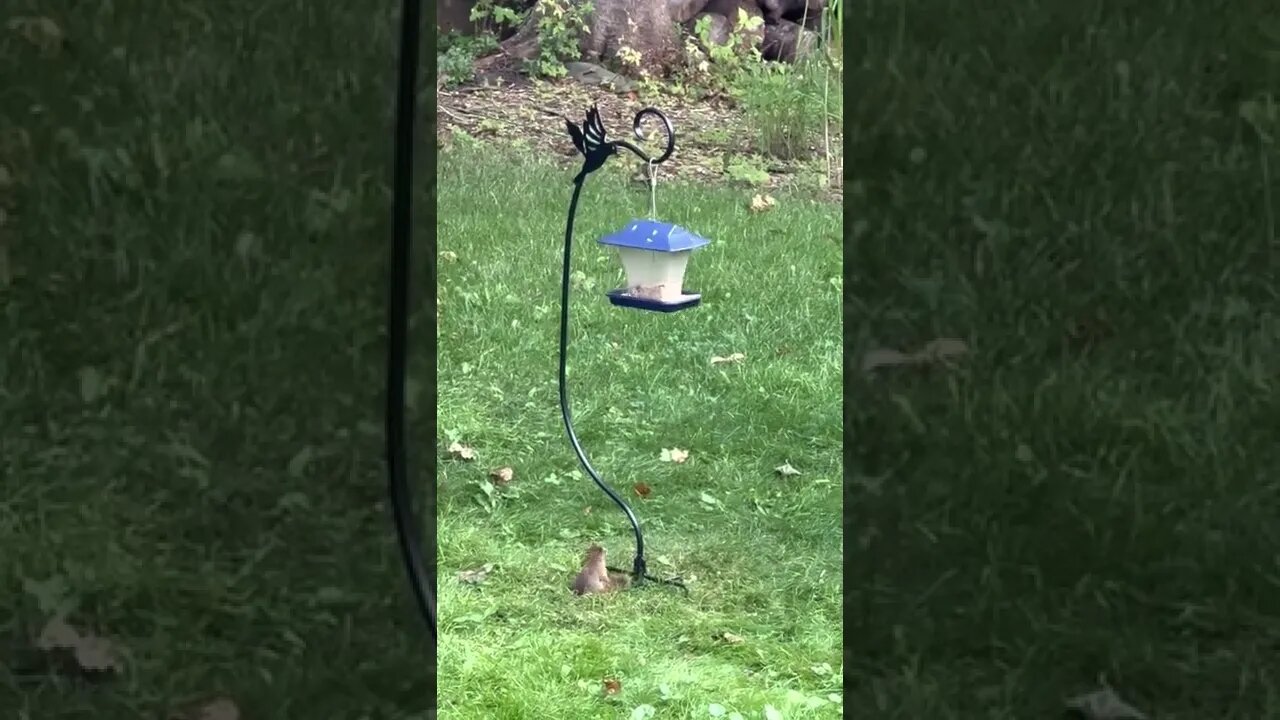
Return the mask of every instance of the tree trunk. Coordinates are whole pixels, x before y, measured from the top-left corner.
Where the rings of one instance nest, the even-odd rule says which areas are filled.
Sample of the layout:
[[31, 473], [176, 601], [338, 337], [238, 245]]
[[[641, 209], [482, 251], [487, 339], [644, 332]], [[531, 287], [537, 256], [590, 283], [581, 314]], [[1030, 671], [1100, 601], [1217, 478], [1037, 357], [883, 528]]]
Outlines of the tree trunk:
[[703, 11], [710, 0], [667, 0], [668, 9], [672, 17], [675, 22], [684, 23], [690, 20]]
[[[561, 59], [611, 64], [623, 47], [640, 53], [640, 68], [661, 76], [672, 69], [680, 57], [680, 41], [669, 0], [593, 0], [593, 10], [586, 20], [591, 32], [582, 34], [579, 39], [580, 58]], [[532, 59], [539, 54], [537, 25], [544, 12], [539, 2], [517, 33], [501, 45], [506, 54], [526, 60]], [[541, 0], [579, 5], [582, 0]]]
[[795, 62], [798, 57], [802, 57], [813, 51], [817, 47], [818, 33], [806, 30], [798, 24], [785, 20], [781, 20], [776, 24], [766, 25], [761, 52], [763, 59], [782, 62]]
[[440, 33], [457, 32], [467, 35], [473, 34], [475, 30], [475, 25], [470, 19], [471, 10], [475, 3], [474, 0], [438, 0], [436, 16], [436, 27]]
[[[760, 49], [765, 37], [762, 8], [756, 0], [710, 0], [699, 14], [685, 25], [691, 35], [696, 35], [695, 31], [698, 21], [705, 16], [710, 19], [708, 40], [714, 44], [723, 46], [729, 44], [736, 33], [747, 45], [736, 49]], [[761, 19], [761, 25], [750, 31], [739, 26], [739, 20], [743, 13], [748, 20]]]

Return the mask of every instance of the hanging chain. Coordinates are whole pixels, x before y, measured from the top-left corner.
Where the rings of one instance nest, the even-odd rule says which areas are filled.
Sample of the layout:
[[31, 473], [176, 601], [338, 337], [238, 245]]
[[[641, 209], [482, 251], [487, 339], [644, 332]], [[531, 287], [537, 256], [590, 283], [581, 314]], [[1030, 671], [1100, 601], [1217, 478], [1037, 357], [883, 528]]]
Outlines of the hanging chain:
[[648, 174], [651, 199], [651, 204], [650, 219], [657, 220], [656, 204], [657, 168], [657, 163], [651, 160], [647, 164], [647, 170]]

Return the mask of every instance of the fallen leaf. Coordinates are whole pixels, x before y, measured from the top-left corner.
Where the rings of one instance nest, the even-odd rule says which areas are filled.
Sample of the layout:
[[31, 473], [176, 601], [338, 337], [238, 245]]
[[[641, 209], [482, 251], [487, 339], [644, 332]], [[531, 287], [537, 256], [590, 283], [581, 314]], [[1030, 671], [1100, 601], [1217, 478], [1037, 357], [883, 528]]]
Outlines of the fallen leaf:
[[863, 358], [861, 367], [864, 373], [882, 367], [894, 367], [907, 366], [913, 364], [913, 356], [902, 352], [890, 349], [877, 348], [867, 352]]
[[776, 473], [783, 477], [797, 476], [801, 474], [800, 471], [795, 468], [788, 462], [787, 462], [775, 468]]
[[219, 698], [201, 708], [195, 720], [238, 720], [241, 716], [240, 710], [235, 702], [228, 698]]
[[90, 633], [82, 633], [67, 623], [63, 617], [54, 617], [43, 628], [36, 642], [38, 648], [51, 653], [69, 653], [78, 668], [89, 673], [123, 672], [123, 664], [115, 647], [110, 641]]
[[1084, 720], [1147, 720], [1146, 715], [1120, 698], [1114, 691], [1108, 688], [1095, 691], [1077, 696], [1066, 701], [1066, 705], [1068, 709]]
[[313, 459], [315, 452], [311, 446], [305, 446], [295, 454], [288, 463], [286, 467], [287, 474], [295, 478], [302, 478]]
[[725, 357], [717, 356], [713, 356], [710, 361], [711, 365], [715, 366], [715, 365], [736, 363], [746, 358], [745, 355], [739, 352], [735, 352], [730, 355]]
[[718, 500], [706, 492], [702, 492], [700, 495], [700, 501], [710, 506], [714, 506], [719, 504]]
[[929, 341], [918, 355], [934, 361], [955, 359], [968, 353], [968, 346], [963, 340], [952, 338], [943, 338]]
[[78, 373], [82, 402], [93, 403], [105, 396], [107, 389], [107, 382], [101, 371], [91, 366], [81, 367]]
[[721, 634], [720, 638], [729, 644], [733, 645], [740, 644], [744, 641], [743, 638], [727, 631]]
[[485, 581], [494, 568], [493, 563], [486, 563], [480, 567], [468, 570], [459, 571], [457, 575], [458, 581], [468, 584], [479, 584]]
[[473, 448], [456, 441], [454, 441], [448, 447], [448, 452], [451, 458], [466, 461], [472, 461], [476, 459], [476, 454]]
[[620, 693], [622, 689], [621, 681], [613, 678], [607, 678], [603, 680], [603, 690], [606, 695], [616, 695]]
[[446, 250], [440, 252], [440, 259], [446, 262], [457, 262], [458, 258], [457, 252]]
[[503, 485], [508, 484], [514, 480], [514, 472], [512, 468], [508, 467], [502, 467], [495, 470], [491, 471], [489, 477], [495, 485]]
[[45, 625], [36, 641], [36, 645], [40, 650], [49, 651], [64, 649], [72, 649], [80, 639], [80, 634], [61, 617], [55, 617]]
[[863, 371], [867, 372], [884, 367], [914, 367], [938, 364], [954, 360], [968, 353], [968, 346], [963, 340], [948, 338], [932, 340], [916, 352], [904, 352], [892, 349], [882, 348], [873, 349], [864, 354], [861, 365]]
[[242, 716], [238, 705], [231, 699], [224, 696], [200, 702], [189, 707], [169, 714], [167, 720], [240, 720]]
[[74, 649], [75, 659], [82, 669], [93, 672], [119, 672], [123, 671], [123, 665], [116, 652], [112, 643], [105, 639], [90, 635], [82, 637]]
[[660, 460], [664, 462], [672, 462], [678, 464], [682, 464], [689, 458], [689, 451], [677, 448], [665, 449], [661, 449]]
[[776, 201], [772, 196], [765, 194], [757, 194], [751, 199], [750, 208], [753, 212], [764, 212], [773, 209], [776, 205]]
[[651, 487], [642, 482], [640, 483], [636, 483], [633, 487], [635, 494], [641, 498], [647, 498], [651, 493]]
[[13, 17], [7, 24], [8, 29], [22, 35], [26, 41], [37, 47], [46, 55], [54, 54], [63, 47], [65, 40], [64, 33], [58, 24], [50, 18], [44, 17]]

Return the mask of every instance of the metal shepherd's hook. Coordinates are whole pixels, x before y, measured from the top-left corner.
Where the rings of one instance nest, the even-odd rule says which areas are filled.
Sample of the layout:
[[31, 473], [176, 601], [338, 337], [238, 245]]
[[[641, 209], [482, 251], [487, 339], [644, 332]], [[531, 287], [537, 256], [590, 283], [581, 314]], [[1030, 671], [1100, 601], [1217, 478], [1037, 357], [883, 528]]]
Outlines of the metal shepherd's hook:
[[632, 143], [620, 140], [608, 141], [597, 107], [593, 105], [587, 113], [584, 123], [580, 126], [565, 118], [566, 127], [576, 148], [584, 157], [583, 167], [574, 179], [574, 189], [569, 207], [565, 232], [562, 280], [558, 380], [560, 409], [568, 438], [581, 465], [598, 487], [624, 512], [634, 531], [636, 551], [631, 572], [634, 585], [650, 580], [685, 588], [679, 580], [662, 580], [648, 574], [644, 551], [643, 534], [637, 517], [623, 498], [601, 478], [588, 459], [573, 427], [567, 388], [567, 362], [571, 251], [574, 221], [581, 191], [587, 175], [602, 167], [606, 160], [623, 148], [632, 152], [652, 169], [672, 156], [675, 145], [675, 133], [669, 119], [654, 107], [644, 108], [635, 115], [632, 133], [642, 142], [645, 138], [642, 126], [645, 118], [651, 116], [659, 120], [666, 134], [666, 147], [662, 154], [654, 159]]

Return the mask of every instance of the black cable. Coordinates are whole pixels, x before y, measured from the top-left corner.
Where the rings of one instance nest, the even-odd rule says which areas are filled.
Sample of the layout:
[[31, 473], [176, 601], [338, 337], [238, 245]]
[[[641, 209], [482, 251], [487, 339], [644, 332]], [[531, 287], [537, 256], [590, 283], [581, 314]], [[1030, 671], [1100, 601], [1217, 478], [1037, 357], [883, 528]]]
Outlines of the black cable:
[[429, 626], [433, 641], [437, 637], [436, 607], [434, 591], [435, 578], [426, 572], [421, 549], [421, 532], [415, 516], [407, 466], [407, 433], [405, 389], [408, 346], [412, 244], [413, 170], [421, 15], [421, 0], [404, 0], [402, 8], [393, 174], [393, 221], [388, 312], [388, 341], [385, 422], [389, 499], [401, 552], [418, 607]]

